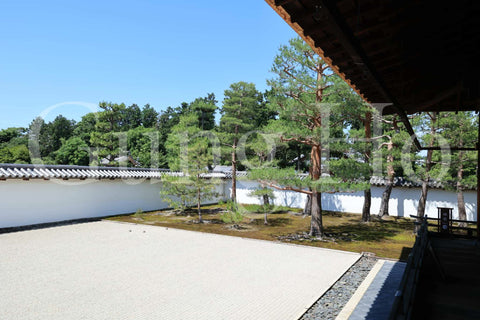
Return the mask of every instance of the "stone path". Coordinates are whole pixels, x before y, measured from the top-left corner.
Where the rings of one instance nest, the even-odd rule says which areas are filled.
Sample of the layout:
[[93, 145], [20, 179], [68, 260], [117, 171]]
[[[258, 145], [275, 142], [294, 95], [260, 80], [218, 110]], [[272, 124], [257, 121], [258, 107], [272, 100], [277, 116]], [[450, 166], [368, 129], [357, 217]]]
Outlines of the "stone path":
[[94, 319], [297, 319], [354, 263], [360, 258], [360, 254], [303, 246], [299, 246], [149, 226], [102, 221], [4, 234], [0, 234], [0, 319]]

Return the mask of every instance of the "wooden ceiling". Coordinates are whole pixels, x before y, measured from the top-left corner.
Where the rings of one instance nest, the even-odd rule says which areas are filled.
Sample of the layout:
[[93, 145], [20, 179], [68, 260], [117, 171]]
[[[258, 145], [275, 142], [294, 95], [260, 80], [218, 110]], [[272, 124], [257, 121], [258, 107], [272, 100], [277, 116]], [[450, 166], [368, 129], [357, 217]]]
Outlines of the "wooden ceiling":
[[319, 55], [367, 101], [373, 103], [386, 103], [391, 105], [383, 109], [384, 113], [398, 113], [402, 115], [425, 111], [480, 110], [480, 1], [476, 0], [437, 1], [387, 0], [266, 0], [274, 9]]

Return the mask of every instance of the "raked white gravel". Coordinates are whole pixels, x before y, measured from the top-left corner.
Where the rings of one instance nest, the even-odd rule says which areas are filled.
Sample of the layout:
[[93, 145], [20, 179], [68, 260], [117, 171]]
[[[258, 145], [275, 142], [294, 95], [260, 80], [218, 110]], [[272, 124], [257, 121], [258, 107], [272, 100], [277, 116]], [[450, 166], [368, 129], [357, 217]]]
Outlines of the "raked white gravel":
[[101, 221], [4, 234], [0, 234], [0, 319], [43, 319], [47, 320], [62, 319], [169, 319], [264, 319], [297, 319], [354, 263], [360, 258], [360, 254], [310, 247], [179, 230], [153, 226]]

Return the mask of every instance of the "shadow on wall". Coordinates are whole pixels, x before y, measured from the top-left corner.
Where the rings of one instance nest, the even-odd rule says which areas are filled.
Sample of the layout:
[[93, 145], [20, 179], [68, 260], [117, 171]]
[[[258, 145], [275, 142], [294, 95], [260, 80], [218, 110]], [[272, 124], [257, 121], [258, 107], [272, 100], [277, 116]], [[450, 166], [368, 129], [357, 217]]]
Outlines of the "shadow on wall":
[[[438, 207], [446, 207], [453, 208], [453, 218], [458, 220], [458, 207], [457, 196], [456, 192], [452, 191], [438, 190], [429, 190], [427, 201], [426, 213], [430, 217], [438, 218]], [[476, 191], [465, 191], [464, 193], [465, 207], [467, 216], [467, 220], [476, 221], [477, 214], [476, 213], [477, 208], [476, 203]]]
[[467, 214], [467, 220], [472, 221], [476, 220], [476, 216], [477, 208], [475, 203], [465, 203], [465, 206]]
[[[390, 211], [391, 215], [395, 215], [395, 210], [398, 217], [409, 217], [417, 214], [419, 199], [421, 194], [421, 190], [417, 188], [394, 188], [390, 200]], [[458, 220], [458, 215], [457, 194], [452, 191], [439, 190], [435, 189], [430, 189], [428, 193], [426, 208], [425, 213], [430, 217], [438, 217], [437, 207], [446, 207], [453, 208], [453, 218]], [[467, 220], [473, 221], [476, 220], [476, 196], [475, 192], [464, 192], [465, 202], [465, 207], [467, 215]]]
[[[406, 199], [402, 199], [400, 198], [398, 199], [397, 200], [397, 216], [400, 217], [405, 217], [405, 208], [404, 203]], [[412, 213], [410, 214], [414, 214], [416, 213]], [[409, 216], [409, 214], [406, 215]]]
[[399, 188], [394, 188], [392, 192], [392, 199], [396, 200], [396, 205], [397, 205], [396, 209], [398, 217], [410, 217], [410, 215], [416, 215], [417, 213], [418, 204], [421, 193], [421, 189]]
[[[303, 208], [305, 204], [306, 199], [306, 195], [296, 192], [289, 192], [274, 190], [275, 199], [274, 200], [274, 204], [278, 206], [284, 206], [296, 208]], [[263, 202], [259, 198], [248, 195], [253, 191], [260, 187], [259, 183], [255, 181], [241, 180], [237, 180], [237, 200], [239, 203], [250, 204], [260, 204]], [[231, 181], [227, 188], [231, 193]]]
[[328, 194], [324, 193], [323, 195], [322, 193], [322, 206], [323, 210], [334, 211], [342, 212], [346, 211], [343, 205], [343, 201], [340, 199], [340, 195], [338, 194]]
[[274, 203], [277, 205], [290, 207], [303, 208], [305, 204], [306, 199], [306, 195], [296, 192], [290, 192], [274, 191], [275, 198]]

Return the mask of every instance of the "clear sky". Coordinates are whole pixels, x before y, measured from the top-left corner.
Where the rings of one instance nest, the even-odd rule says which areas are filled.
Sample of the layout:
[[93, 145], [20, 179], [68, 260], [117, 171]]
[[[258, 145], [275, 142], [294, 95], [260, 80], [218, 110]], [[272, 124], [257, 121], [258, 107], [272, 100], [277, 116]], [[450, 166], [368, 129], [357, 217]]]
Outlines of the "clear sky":
[[262, 0], [231, 1], [227, 0], [135, 0], [125, 1], [95, 0], [72, 1], [58, 0], [1, 0], [0, 5], [0, 128], [15, 126], [27, 126], [33, 118], [43, 113], [47, 122], [59, 114], [78, 120], [102, 101], [142, 105], [149, 103], [159, 111], [169, 106], [177, 106], [184, 101], [189, 102], [212, 91], [220, 102], [223, 98], [223, 92], [232, 83], [239, 81], [254, 82], [260, 91], [266, 90], [266, 79], [273, 77], [269, 71], [278, 48], [297, 34]]

